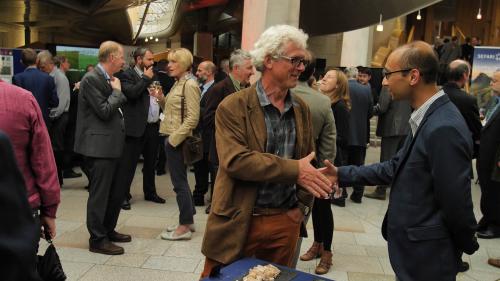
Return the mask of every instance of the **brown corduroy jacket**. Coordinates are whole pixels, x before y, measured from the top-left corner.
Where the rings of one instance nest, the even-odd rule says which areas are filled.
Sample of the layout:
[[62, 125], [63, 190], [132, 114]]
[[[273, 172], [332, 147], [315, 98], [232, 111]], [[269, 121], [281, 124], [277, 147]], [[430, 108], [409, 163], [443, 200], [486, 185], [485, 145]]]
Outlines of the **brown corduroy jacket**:
[[[258, 188], [262, 182], [291, 183], [296, 183], [298, 175], [298, 160], [284, 159], [272, 154], [265, 153], [265, 148], [267, 136], [263, 110], [259, 102], [255, 85], [231, 95], [222, 101], [216, 112], [216, 142], [219, 159], [219, 168], [213, 195], [211, 212], [208, 218], [201, 252], [207, 257], [224, 264], [228, 264], [242, 257], [252, 217], [252, 211], [256, 200]], [[314, 148], [312, 133], [312, 123], [309, 108], [300, 98], [293, 97], [293, 105], [296, 127], [295, 159], [300, 159], [308, 155]], [[313, 201], [313, 196], [302, 187], [297, 185], [297, 197], [299, 201], [299, 208], [308, 213]], [[302, 225], [302, 234], [306, 235], [305, 229]]]

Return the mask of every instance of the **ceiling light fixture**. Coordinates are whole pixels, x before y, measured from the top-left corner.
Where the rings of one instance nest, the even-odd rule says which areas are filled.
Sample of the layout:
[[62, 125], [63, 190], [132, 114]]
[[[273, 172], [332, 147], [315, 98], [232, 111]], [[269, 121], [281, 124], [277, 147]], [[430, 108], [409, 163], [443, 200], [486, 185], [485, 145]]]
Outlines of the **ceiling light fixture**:
[[421, 20], [422, 19], [421, 15], [421, 11], [419, 10], [418, 9], [418, 13], [416, 17], [417, 20]]
[[149, 41], [148, 38], [145, 38], [145, 42], [148, 42]]
[[155, 38], [155, 42], [158, 42], [160, 40], [157, 38]]
[[383, 31], [382, 18], [382, 14], [380, 14], [380, 18], [379, 23], [376, 27], [376, 31], [381, 32]]
[[482, 19], [481, 8], [482, 0], [480, 0], [479, 3], [479, 8], [478, 13], [476, 17], [479, 21], [480, 20]]

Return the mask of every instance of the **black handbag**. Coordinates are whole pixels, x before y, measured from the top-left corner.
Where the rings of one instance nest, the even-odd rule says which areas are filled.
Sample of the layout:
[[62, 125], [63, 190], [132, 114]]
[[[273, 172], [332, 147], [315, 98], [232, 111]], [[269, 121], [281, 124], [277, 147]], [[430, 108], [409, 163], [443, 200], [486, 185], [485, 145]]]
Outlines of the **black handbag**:
[[[198, 132], [194, 132], [193, 136], [189, 136], [182, 142], [181, 146], [183, 157], [184, 164], [189, 165], [193, 164], [193, 163], [197, 162], [203, 158], [203, 145], [202, 140]], [[184, 121], [185, 102], [185, 98], [184, 91], [186, 82], [185, 82], [182, 89], [181, 102], [181, 125]]]
[[48, 243], [50, 244], [46, 250], [43, 256], [38, 255], [38, 260], [37, 267], [38, 273], [42, 280], [47, 281], [63, 281], [67, 279], [67, 278], [63, 270], [62, 265], [60, 259], [52, 242], [48, 233], [46, 233], [45, 236]]

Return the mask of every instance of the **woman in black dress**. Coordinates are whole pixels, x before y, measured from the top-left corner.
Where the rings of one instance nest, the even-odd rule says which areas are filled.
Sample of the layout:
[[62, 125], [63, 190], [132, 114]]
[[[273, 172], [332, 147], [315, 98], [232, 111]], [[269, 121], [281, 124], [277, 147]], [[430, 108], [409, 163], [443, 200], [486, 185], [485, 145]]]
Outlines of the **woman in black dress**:
[[[341, 166], [345, 164], [348, 133], [349, 131], [349, 118], [350, 102], [347, 78], [344, 73], [338, 70], [330, 70], [325, 75], [319, 84], [319, 90], [331, 99], [331, 107], [334, 115], [337, 132], [337, 141], [336, 139], [337, 153], [334, 162], [335, 166]], [[332, 255], [331, 251], [334, 226], [333, 216], [330, 204], [330, 199], [323, 199], [315, 198], [312, 212], [312, 216], [314, 232], [314, 242], [311, 247], [300, 259], [306, 261], [321, 257], [321, 259], [315, 270], [315, 274], [326, 274], [329, 270], [332, 264]], [[345, 205], [345, 198], [343, 198]]]

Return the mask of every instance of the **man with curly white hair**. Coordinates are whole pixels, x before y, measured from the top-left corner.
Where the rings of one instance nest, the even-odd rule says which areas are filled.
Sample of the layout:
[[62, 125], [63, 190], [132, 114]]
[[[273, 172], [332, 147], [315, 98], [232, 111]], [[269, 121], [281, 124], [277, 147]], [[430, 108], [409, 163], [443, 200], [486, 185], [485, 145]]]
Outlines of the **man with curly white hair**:
[[291, 266], [299, 234], [306, 229], [302, 221], [309, 212], [314, 197], [327, 197], [332, 191], [332, 183], [309, 163], [314, 159], [311, 116], [307, 105], [299, 98], [292, 96], [289, 90], [297, 85], [299, 76], [308, 64], [306, 51], [308, 35], [293, 26], [279, 25], [268, 28], [257, 41], [252, 52], [255, 68], [262, 73], [261, 79], [252, 86], [229, 96], [221, 102], [216, 113], [216, 143], [219, 160], [219, 168], [213, 196], [212, 209], [207, 221], [207, 225], [202, 247], [202, 252], [206, 257], [202, 278], [209, 276], [213, 269], [221, 265], [229, 264], [243, 257], [254, 257], [281, 265]]

